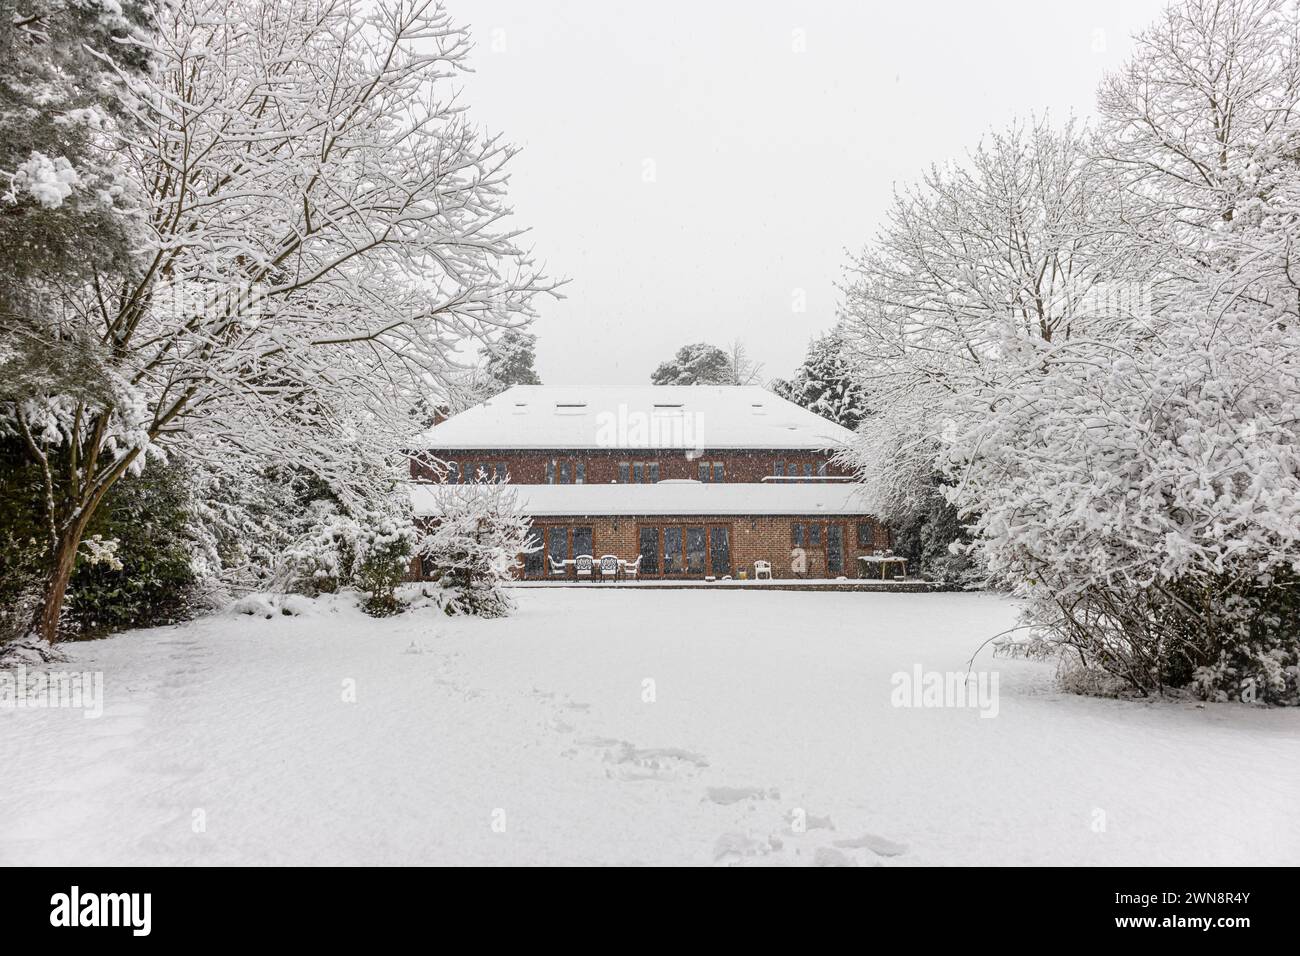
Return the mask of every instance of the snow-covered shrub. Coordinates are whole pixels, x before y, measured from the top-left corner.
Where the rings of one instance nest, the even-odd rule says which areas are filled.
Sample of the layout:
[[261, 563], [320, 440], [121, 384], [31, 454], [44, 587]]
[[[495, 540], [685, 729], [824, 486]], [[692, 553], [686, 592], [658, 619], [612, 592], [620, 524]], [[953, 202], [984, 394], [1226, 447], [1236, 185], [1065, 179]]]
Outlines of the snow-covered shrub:
[[1027, 618], [1079, 653], [1083, 661], [1146, 692], [1192, 684], [1206, 697], [1297, 703], [1300, 662], [1300, 328], [1272, 313], [1188, 314], [1170, 316], [1147, 340], [1124, 349], [1085, 339], [1060, 346], [1018, 344], [1023, 374], [956, 425], [945, 453], [951, 500], [972, 515], [978, 550], [992, 575], [1027, 600]]
[[486, 617], [503, 617], [513, 611], [514, 603], [504, 586], [518, 564], [519, 556], [529, 550], [529, 522], [520, 511], [516, 493], [510, 485], [494, 480], [468, 484], [448, 484], [439, 486], [435, 498], [438, 517], [419, 544], [419, 555], [426, 574], [436, 584], [429, 595], [449, 614], [468, 614]]
[[312, 517], [308, 530], [285, 554], [281, 578], [287, 587], [307, 594], [334, 593], [342, 588], [354, 587], [368, 594], [361, 607], [369, 613], [380, 616], [396, 613], [401, 607], [395, 593], [414, 555], [417, 539], [416, 531], [404, 516], [378, 511], [358, 516], [342, 510], [331, 500], [317, 500], [308, 507]]

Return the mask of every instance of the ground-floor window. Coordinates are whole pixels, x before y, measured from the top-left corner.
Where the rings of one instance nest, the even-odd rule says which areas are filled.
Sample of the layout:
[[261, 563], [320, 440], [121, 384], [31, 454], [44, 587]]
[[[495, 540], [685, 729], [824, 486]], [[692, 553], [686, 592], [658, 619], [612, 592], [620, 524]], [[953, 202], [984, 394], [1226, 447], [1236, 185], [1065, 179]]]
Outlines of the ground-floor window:
[[[828, 575], [837, 576], [844, 573], [845, 557], [845, 526], [839, 523], [805, 522], [794, 522], [791, 526], [791, 547], [800, 551], [804, 558], [804, 570], [815, 570], [811, 565], [820, 564]], [[823, 561], [809, 561], [820, 557]]]
[[589, 526], [548, 525], [534, 525], [530, 533], [530, 540], [542, 545], [541, 550], [525, 556], [525, 577], [549, 577], [553, 562], [558, 564], [585, 554], [593, 554], [593, 529]]
[[640, 571], [643, 576], [678, 575], [702, 577], [708, 575], [719, 577], [731, 574], [730, 541], [729, 527], [721, 525], [656, 525], [639, 527], [638, 537], [641, 562]]

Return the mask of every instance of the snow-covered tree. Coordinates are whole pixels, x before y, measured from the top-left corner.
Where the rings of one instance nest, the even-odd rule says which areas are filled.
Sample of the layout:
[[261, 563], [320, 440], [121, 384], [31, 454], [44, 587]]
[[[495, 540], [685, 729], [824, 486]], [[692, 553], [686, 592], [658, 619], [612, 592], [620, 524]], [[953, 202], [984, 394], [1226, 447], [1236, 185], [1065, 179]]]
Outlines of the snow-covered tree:
[[865, 388], [857, 381], [846, 357], [843, 336], [840, 329], [836, 328], [814, 338], [810, 343], [804, 360], [790, 380], [776, 379], [769, 386], [776, 394], [850, 430], [856, 429], [868, 411]]
[[535, 369], [536, 335], [517, 329], [508, 329], [485, 349], [487, 356], [484, 366], [486, 376], [500, 385], [501, 390], [517, 384], [540, 385], [541, 381]]
[[484, 475], [476, 484], [440, 484], [435, 489], [437, 520], [419, 542], [418, 550], [426, 575], [433, 580], [439, 605], [449, 614], [470, 614], [488, 617], [507, 615], [514, 607], [513, 600], [504, 586], [519, 563], [519, 557], [535, 546], [529, 543], [530, 523], [521, 512], [515, 489], [504, 482]]
[[660, 364], [651, 375], [651, 383], [657, 385], [732, 385], [736, 383], [735, 371], [728, 353], [717, 347], [706, 343], [696, 343], [681, 347], [671, 359]]
[[[75, 326], [90, 330], [106, 358], [103, 396], [71, 396], [56, 390], [0, 406], [4, 432], [20, 440], [44, 477], [51, 535], [49, 573], [36, 627], [54, 640], [64, 593], [88, 521], [118, 478], [177, 447], [215, 473], [272, 461], [316, 475], [346, 504], [361, 505], [372, 491], [360, 462], [397, 464], [394, 454], [410, 431], [414, 402], [451, 376], [457, 345], [530, 316], [533, 297], [551, 287], [516, 243], [503, 193], [512, 147], [475, 129], [448, 84], [470, 50], [468, 36], [433, 0], [192, 0], [151, 6], [147, 33], [127, 39], [124, 50], [147, 55], [151, 66], [143, 77], [115, 65], [118, 92], [129, 120], [108, 143], [143, 198], [146, 231], [126, 278], [106, 277], [67, 290], [59, 305]], [[99, 52], [105, 64], [125, 56], [117, 47]]]

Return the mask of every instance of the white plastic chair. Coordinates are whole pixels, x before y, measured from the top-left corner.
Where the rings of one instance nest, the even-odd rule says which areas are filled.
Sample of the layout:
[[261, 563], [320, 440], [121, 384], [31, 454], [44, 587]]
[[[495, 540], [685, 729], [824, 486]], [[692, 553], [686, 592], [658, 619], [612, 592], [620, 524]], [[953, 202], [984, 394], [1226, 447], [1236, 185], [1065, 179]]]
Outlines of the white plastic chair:
[[586, 554], [574, 556], [575, 572], [578, 578], [586, 578], [590, 579], [592, 576], [594, 561], [592, 555]]
[[636, 580], [638, 576], [642, 557], [638, 556], [636, 560], [632, 562], [626, 561], [621, 561], [624, 573], [626, 579]]
[[554, 558], [548, 556], [551, 568], [551, 574], [556, 577], [562, 577], [567, 575], [567, 567], [564, 561], [558, 561]]
[[765, 576], [770, 581], [772, 577], [771, 563], [767, 561], [760, 560], [754, 562], [754, 566], [755, 570], [754, 579], [759, 580]]
[[602, 580], [609, 580], [616, 579], [619, 571], [619, 559], [614, 555], [607, 554], [601, 557], [599, 567]]

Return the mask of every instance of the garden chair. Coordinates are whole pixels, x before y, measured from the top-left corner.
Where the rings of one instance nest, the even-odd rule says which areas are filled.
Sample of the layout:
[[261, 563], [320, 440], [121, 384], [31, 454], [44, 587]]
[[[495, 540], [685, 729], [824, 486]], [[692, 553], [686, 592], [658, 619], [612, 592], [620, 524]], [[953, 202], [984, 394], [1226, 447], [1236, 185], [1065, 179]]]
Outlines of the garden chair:
[[558, 561], [554, 558], [548, 556], [550, 563], [552, 577], [563, 577], [567, 575], [567, 567], [566, 563], [562, 561]]
[[759, 580], [765, 578], [771, 581], [772, 577], [771, 563], [767, 561], [760, 560], [754, 562], [754, 579]]
[[612, 580], [617, 578], [619, 567], [619, 559], [614, 555], [607, 554], [601, 557], [599, 565], [601, 580]]
[[621, 561], [625, 577], [628, 579], [635, 580], [637, 579], [642, 558], [639, 556], [635, 561]]
[[576, 576], [580, 579], [584, 578], [588, 579], [592, 579], [594, 562], [592, 555], [586, 554], [582, 555], [577, 555], [574, 560]]

